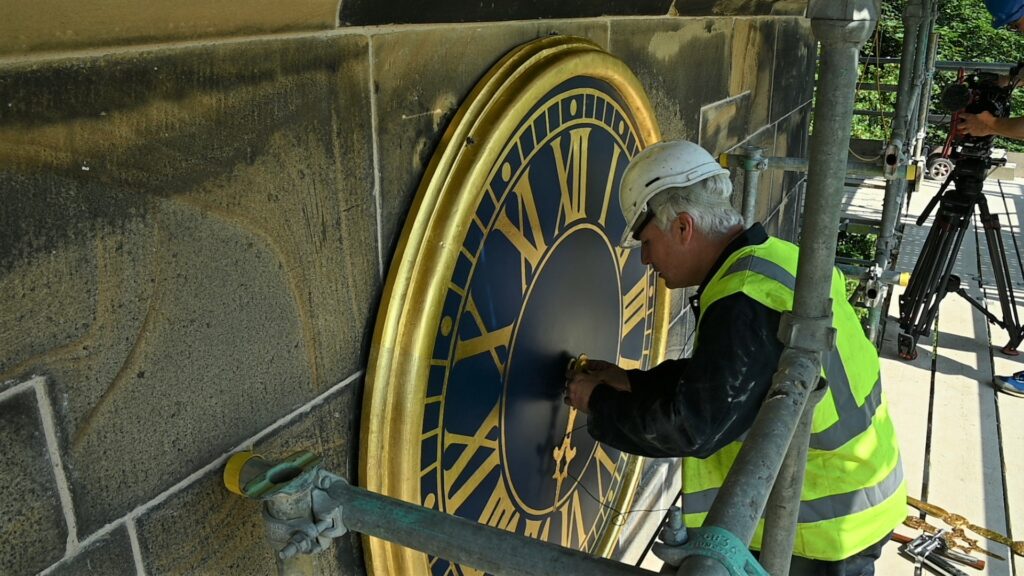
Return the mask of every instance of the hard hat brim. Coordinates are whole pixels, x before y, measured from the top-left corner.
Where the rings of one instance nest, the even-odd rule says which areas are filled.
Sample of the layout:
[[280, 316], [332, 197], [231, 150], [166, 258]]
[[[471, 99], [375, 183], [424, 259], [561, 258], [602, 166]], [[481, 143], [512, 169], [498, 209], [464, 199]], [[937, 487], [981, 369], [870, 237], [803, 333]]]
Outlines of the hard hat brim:
[[[676, 176], [661, 179], [656, 182], [656, 186], [651, 186], [641, 199], [640, 206], [646, 206], [650, 199], [666, 189], [673, 188], [685, 188], [704, 180], [721, 174], [728, 175], [730, 171], [715, 163], [706, 165], [709, 169], [705, 172], [699, 172], [695, 175], [693, 170], [684, 173]], [[634, 238], [634, 227], [646, 209], [639, 209], [634, 212], [627, 224], [619, 243], [619, 247], [626, 249], [635, 249], [642, 244]], [[637, 234], [641, 230], [636, 230]]]

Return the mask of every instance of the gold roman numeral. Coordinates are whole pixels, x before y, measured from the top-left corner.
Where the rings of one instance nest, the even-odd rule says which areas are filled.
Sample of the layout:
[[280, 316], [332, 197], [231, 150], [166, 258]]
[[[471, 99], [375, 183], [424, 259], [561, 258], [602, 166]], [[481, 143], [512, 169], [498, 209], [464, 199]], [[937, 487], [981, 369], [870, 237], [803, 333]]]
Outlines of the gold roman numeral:
[[561, 516], [561, 545], [565, 547], [586, 550], [588, 543], [588, 532], [583, 515], [580, 497], [580, 490], [576, 490], [566, 502], [558, 509]]
[[508, 346], [512, 331], [512, 324], [489, 332], [480, 314], [471, 293], [467, 299], [466, 311], [473, 319], [481, 333], [480, 336], [463, 340], [460, 335], [457, 341], [455, 351], [455, 363], [472, 356], [486, 352], [490, 353], [492, 359], [502, 374], [504, 373], [504, 365], [498, 353], [498, 346]]
[[628, 259], [631, 253], [631, 249], [622, 248], [618, 246], [614, 247], [616, 263], [617, 262], [620, 274], [623, 272], [628, 261]]
[[606, 226], [607, 213], [614, 186], [617, 182], [615, 178], [618, 163], [621, 151], [616, 145], [613, 149], [612, 159], [609, 168], [601, 211], [598, 221], [602, 226]]
[[[522, 290], [525, 294], [527, 283], [528, 273], [536, 270], [547, 248], [538, 213], [530, 180], [530, 172], [528, 167], [513, 190], [517, 200], [514, 204], [502, 209], [495, 223], [495, 228], [503, 233], [519, 252], [521, 257], [521, 274]], [[507, 213], [509, 209], [515, 210], [518, 221], [518, 225], [512, 222]], [[527, 262], [531, 268], [527, 271]]]
[[642, 369], [642, 359], [634, 359], [623, 356], [620, 356], [617, 364], [625, 370], [638, 369]]
[[551, 520], [549, 516], [543, 519], [533, 520], [527, 519], [524, 533], [527, 537], [547, 541], [549, 537]]
[[646, 292], [648, 283], [646, 275], [642, 275], [634, 286], [627, 293], [622, 300], [623, 311], [622, 338], [627, 335], [643, 321], [646, 315], [647, 301]]
[[598, 493], [598, 498], [603, 502], [610, 496], [609, 492], [614, 482], [619, 479], [619, 474], [616, 468], [616, 463], [612, 458], [603, 448], [602, 444], [597, 444], [594, 457], [597, 464], [596, 473], [597, 471]]
[[480, 523], [513, 532], [517, 529], [520, 519], [520, 515], [507, 491], [504, 480], [499, 479], [480, 517]]
[[577, 220], [586, 218], [587, 182], [590, 128], [571, 129], [568, 135], [569, 145], [567, 154], [563, 155], [562, 148], [562, 139], [555, 140], [551, 145], [553, 149], [556, 171], [561, 192], [561, 199], [559, 211], [559, 221], [566, 226]]
[[[464, 446], [463, 450], [451, 468], [445, 470], [444, 479], [444, 491], [446, 498], [445, 510], [449, 513], [455, 514], [481, 484], [500, 464], [500, 453], [498, 449], [498, 440], [487, 438], [499, 427], [499, 401], [492, 409], [473, 435], [462, 435], [446, 431], [444, 435], [444, 451], [454, 445]], [[467, 471], [466, 468], [478, 453], [485, 454], [485, 460], [474, 469]], [[468, 476], [465, 481], [460, 483], [464, 475]]]

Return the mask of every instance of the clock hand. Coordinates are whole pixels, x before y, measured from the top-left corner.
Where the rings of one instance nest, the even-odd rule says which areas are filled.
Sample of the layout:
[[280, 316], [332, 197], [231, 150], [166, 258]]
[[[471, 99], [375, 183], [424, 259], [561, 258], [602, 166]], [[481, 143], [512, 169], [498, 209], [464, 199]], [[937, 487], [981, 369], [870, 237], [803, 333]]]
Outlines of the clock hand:
[[976, 525], [970, 522], [963, 516], [949, 512], [938, 506], [908, 496], [907, 500], [910, 505], [928, 514], [938, 517], [955, 529], [960, 529], [964, 528], [988, 539], [1007, 546], [1015, 554], [1024, 556], [1024, 541], [1014, 541], [1002, 534], [984, 527]]
[[555, 461], [555, 469], [553, 477], [556, 482], [555, 498], [556, 502], [560, 499], [561, 493], [562, 483], [568, 476], [569, 465], [576, 455], [577, 450], [572, 445], [572, 434], [574, 427], [577, 411], [575, 408], [570, 408], [568, 423], [561, 445], [553, 448], [553, 457]]
[[[979, 546], [978, 541], [967, 536], [962, 528], [954, 528], [953, 530], [944, 534], [943, 537], [947, 544], [951, 548], [956, 548], [968, 553], [975, 551], [982, 553], [999, 560], [1005, 560], [1005, 558], [986, 549]], [[908, 516], [904, 521], [904, 525], [931, 534], [937, 533], [940, 529], [915, 516]]]

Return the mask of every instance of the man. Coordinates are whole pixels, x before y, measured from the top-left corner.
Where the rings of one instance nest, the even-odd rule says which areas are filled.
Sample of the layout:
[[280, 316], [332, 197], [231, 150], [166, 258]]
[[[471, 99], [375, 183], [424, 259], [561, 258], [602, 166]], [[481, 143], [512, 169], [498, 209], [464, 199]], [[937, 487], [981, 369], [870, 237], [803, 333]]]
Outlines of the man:
[[[970, 135], [980, 137], [992, 135], [1016, 139], [1024, 139], [1024, 117], [998, 118], [987, 112], [983, 112], [977, 115], [961, 113], [958, 127], [963, 132]], [[1024, 0], [985, 0], [986, 7], [993, 18], [993, 28], [1005, 28], [1024, 34]], [[993, 383], [996, 389], [1015, 396], [1024, 397], [1024, 370], [1008, 376], [994, 376]]]
[[[767, 235], [759, 223], [745, 230], [740, 216], [730, 203], [731, 185], [727, 174], [704, 149], [688, 141], [658, 143], [642, 151], [629, 165], [623, 177], [619, 204], [628, 225], [621, 246], [641, 249], [643, 263], [652, 266], [670, 288], [700, 286], [690, 303], [697, 320], [693, 357], [667, 361], [647, 371], [621, 369], [609, 363], [592, 361], [567, 383], [567, 402], [589, 415], [588, 430], [595, 439], [630, 453], [656, 457], [683, 456], [684, 515], [688, 526], [700, 526], [765, 397], [784, 347], [776, 336], [782, 312], [791, 309], [798, 247]], [[880, 386], [878, 357], [847, 301], [842, 276], [835, 271], [832, 286], [833, 310], [838, 346], [823, 362], [830, 390], [816, 408], [791, 574], [873, 575], [873, 564], [894, 527], [906, 517], [906, 494], [897, 444]], [[759, 528], [751, 548], [759, 549], [761, 536]]]
[[[1024, 118], [998, 118], [987, 112], [976, 114], [961, 113], [959, 119], [959, 129], [963, 132], [972, 136], [981, 137], [992, 135], [1018, 139], [1024, 138]], [[985, 0], [986, 8], [993, 17], [993, 28], [1005, 28], [1024, 34], [1024, 0]]]

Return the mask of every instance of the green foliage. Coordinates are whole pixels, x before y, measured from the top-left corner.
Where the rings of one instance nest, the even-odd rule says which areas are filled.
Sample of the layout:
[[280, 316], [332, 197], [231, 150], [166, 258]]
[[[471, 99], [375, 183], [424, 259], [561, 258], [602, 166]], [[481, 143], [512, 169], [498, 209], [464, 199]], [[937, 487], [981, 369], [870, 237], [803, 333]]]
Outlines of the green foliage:
[[[937, 43], [937, 59], [951, 61], [1001, 62], [1013, 63], [1024, 59], [1024, 35], [991, 26], [991, 18], [981, 0], [939, 0], [939, 12], [936, 24]], [[882, 0], [880, 19], [874, 35], [862, 49], [862, 55], [892, 58], [899, 58], [902, 52], [904, 30], [902, 16], [906, 0]], [[854, 116], [853, 137], [885, 140], [889, 137], [890, 121], [885, 119]], [[860, 82], [897, 85], [898, 81], [899, 67], [895, 65], [876, 66], [869, 63], [862, 67]], [[861, 90], [857, 94], [856, 107], [862, 109], [893, 111], [895, 104], [895, 94]], [[938, 73], [934, 82], [931, 110], [932, 114], [946, 114], [939, 106], [938, 96], [943, 87], [956, 80], [955, 73]], [[947, 134], [948, 126], [929, 126], [930, 145], [941, 145]], [[1024, 88], [1015, 91], [1012, 106], [1014, 116], [1024, 115]], [[997, 139], [996, 146], [1013, 150], [1024, 150], [1024, 142]]]
[[840, 231], [837, 240], [837, 245], [836, 252], [837, 256], [865, 260], [872, 260], [874, 257], [874, 253], [877, 236], [873, 234], [855, 234], [844, 231]]
[[[840, 230], [837, 240], [836, 255], [842, 257], [869, 260], [873, 259], [876, 240], [877, 236], [873, 234], [855, 234]], [[846, 294], [848, 299], [852, 299], [859, 285], [859, 281], [855, 279], [846, 279]], [[855, 308], [856, 313], [862, 321], [867, 318], [868, 312], [865, 308]]]

